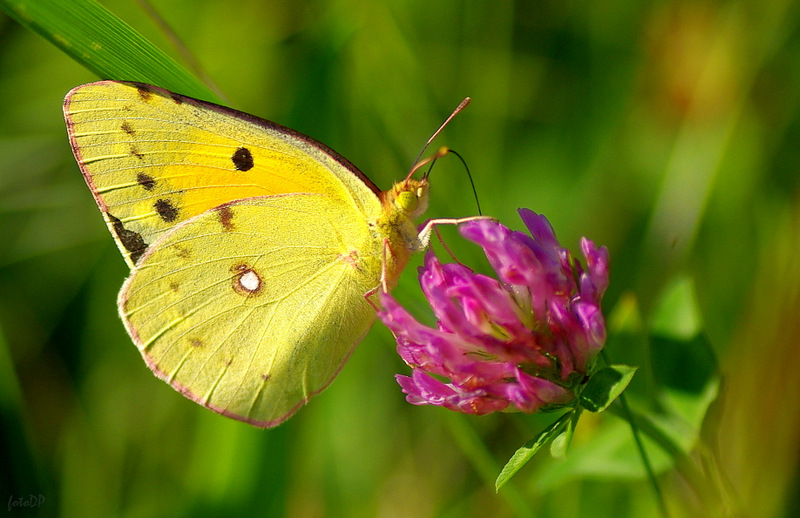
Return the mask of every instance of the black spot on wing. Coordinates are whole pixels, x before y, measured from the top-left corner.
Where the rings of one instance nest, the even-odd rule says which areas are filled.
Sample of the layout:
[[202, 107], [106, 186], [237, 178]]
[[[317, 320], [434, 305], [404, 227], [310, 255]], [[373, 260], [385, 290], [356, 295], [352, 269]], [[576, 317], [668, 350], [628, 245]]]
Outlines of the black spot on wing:
[[160, 199], [155, 202], [154, 207], [159, 215], [163, 221], [168, 223], [173, 222], [177, 219], [178, 215], [178, 209], [167, 199]]
[[234, 153], [231, 158], [236, 170], [243, 171], [247, 171], [251, 169], [254, 165], [254, 161], [250, 150], [244, 147], [239, 147]]
[[114, 233], [122, 244], [125, 249], [129, 252], [131, 261], [135, 264], [142, 255], [147, 249], [147, 245], [143, 240], [142, 236], [138, 233], [124, 228], [123, 224], [120, 220], [107, 212], [107, 218], [111, 221]]
[[130, 135], [134, 135], [135, 131], [132, 127], [129, 122], [125, 121], [119, 126], [126, 133]]
[[145, 173], [141, 172], [137, 174], [136, 180], [138, 184], [142, 186], [145, 190], [150, 191], [155, 188], [156, 181], [150, 176]]

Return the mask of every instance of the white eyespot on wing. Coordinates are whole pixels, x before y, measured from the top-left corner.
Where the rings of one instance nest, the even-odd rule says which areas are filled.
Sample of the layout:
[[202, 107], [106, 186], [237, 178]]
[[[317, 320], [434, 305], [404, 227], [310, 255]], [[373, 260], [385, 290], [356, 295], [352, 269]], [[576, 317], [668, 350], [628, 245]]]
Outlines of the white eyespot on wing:
[[234, 274], [233, 279], [232, 286], [234, 290], [241, 295], [246, 296], [256, 295], [261, 291], [262, 285], [262, 280], [258, 273], [252, 268], [245, 264], [240, 264], [233, 267], [232, 270]]

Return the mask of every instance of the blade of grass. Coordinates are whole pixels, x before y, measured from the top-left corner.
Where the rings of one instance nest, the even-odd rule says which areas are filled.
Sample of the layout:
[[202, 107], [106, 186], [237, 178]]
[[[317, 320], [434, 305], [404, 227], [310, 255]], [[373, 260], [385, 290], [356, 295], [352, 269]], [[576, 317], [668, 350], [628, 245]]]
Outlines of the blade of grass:
[[93, 0], [0, 0], [0, 8], [24, 26], [44, 37], [101, 78], [108, 79], [138, 81], [156, 85], [186, 95], [219, 103], [218, 97], [196, 77], [127, 24]]
[[175, 50], [191, 72], [195, 75], [206, 85], [220, 98], [224, 100], [226, 104], [230, 104], [221, 90], [210, 75], [205, 71], [202, 65], [191, 50], [187, 47], [183, 41], [168, 22], [158, 11], [149, 0], [136, 0], [142, 9], [159, 28]]

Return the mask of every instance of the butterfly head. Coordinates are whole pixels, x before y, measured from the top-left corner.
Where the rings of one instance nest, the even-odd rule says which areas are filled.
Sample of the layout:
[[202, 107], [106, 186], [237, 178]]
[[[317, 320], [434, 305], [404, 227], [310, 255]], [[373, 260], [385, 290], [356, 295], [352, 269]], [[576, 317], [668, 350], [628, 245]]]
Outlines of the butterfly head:
[[428, 206], [429, 190], [429, 185], [426, 177], [419, 180], [412, 178], [408, 178], [395, 184], [390, 191], [386, 193], [385, 203], [389, 204], [391, 210], [399, 212], [405, 215], [412, 220], [417, 218], [425, 212]]

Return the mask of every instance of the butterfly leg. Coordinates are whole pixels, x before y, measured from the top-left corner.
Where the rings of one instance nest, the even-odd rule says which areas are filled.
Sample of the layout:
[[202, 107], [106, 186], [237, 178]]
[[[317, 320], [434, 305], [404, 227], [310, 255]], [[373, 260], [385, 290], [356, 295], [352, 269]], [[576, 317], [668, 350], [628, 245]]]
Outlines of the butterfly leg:
[[392, 254], [388, 239], [384, 239], [383, 244], [383, 252], [380, 282], [378, 286], [374, 287], [364, 294], [364, 296], [368, 303], [377, 311], [381, 309], [372, 301], [371, 297], [377, 293], [380, 288], [384, 293], [388, 293], [387, 270], [387, 262], [388, 256]]
[[473, 217], [459, 218], [442, 218], [429, 220], [419, 229], [418, 237], [421, 249], [426, 249], [430, 242], [431, 233], [436, 225], [457, 225], [471, 221], [482, 220], [493, 220], [495, 219], [487, 216], [471, 216]]

